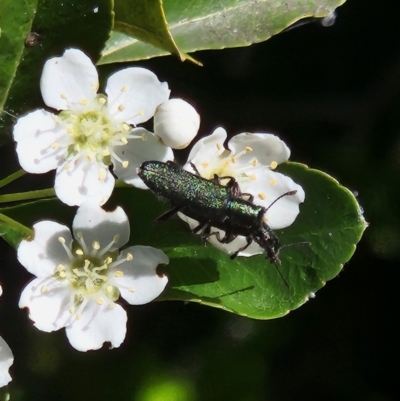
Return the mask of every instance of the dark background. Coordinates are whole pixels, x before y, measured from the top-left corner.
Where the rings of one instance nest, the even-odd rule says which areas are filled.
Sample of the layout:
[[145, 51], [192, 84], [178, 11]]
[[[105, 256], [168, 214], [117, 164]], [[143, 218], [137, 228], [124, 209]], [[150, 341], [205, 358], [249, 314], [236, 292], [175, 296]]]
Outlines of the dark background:
[[399, 273], [400, 215], [400, 2], [396, 0], [348, 0], [337, 12], [336, 23], [327, 29], [316, 21], [280, 34], [263, 43], [244, 48], [195, 53], [195, 57], [205, 64], [202, 68], [165, 57], [138, 63], [151, 69], [173, 89], [172, 97], [182, 97], [195, 105], [202, 118], [201, 135], [208, 135], [217, 126], [224, 126], [230, 135], [246, 132], [274, 132], [287, 142], [292, 151], [291, 159], [325, 171], [355, 192], [370, 224], [353, 257], [338, 277], [331, 281], [306, 304], [286, 317], [272, 321], [256, 321], [199, 305], [176, 302], [163, 302], [128, 309], [128, 335], [124, 345], [112, 352], [105, 350], [83, 354], [71, 349], [63, 331], [51, 334], [37, 332], [17, 305], [21, 289], [30, 276], [15, 264], [15, 250], [1, 243], [0, 264], [1, 281], [14, 290], [4, 294], [0, 308], [1, 334], [13, 349], [16, 359], [11, 371], [14, 400], [184, 400], [283, 401], [344, 400], [387, 401], [397, 399], [396, 368], [399, 333], [396, 303]]

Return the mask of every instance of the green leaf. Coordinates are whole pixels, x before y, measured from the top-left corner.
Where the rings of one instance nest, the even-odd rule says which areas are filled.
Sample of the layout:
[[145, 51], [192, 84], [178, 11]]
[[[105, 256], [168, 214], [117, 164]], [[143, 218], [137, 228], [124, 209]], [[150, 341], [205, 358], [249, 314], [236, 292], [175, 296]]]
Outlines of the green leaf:
[[[239, 257], [232, 261], [227, 254], [215, 249], [192, 234], [186, 224], [178, 218], [173, 218], [166, 222], [154, 224], [155, 218], [168, 209], [168, 202], [162, 202], [150, 192], [131, 188], [117, 188], [108, 208], [121, 205], [129, 216], [131, 227], [130, 244], [150, 245], [164, 250], [170, 258], [170, 264], [161, 269], [169, 276], [169, 285], [159, 300], [180, 300], [197, 302], [258, 319], [269, 319], [279, 317], [300, 306], [328, 281], [336, 276], [355, 251], [355, 247], [367, 225], [356, 200], [352, 193], [327, 174], [298, 163], [286, 163], [278, 170], [291, 177], [305, 189], [306, 199], [300, 208], [301, 212], [292, 226], [276, 232], [284, 246], [280, 252], [281, 272], [290, 285], [288, 289], [274, 267], [262, 254], [248, 258]], [[4, 208], [0, 212], [29, 226], [41, 216], [71, 225], [73, 214], [71, 209], [61, 205], [57, 200], [30, 203], [12, 208]], [[19, 239], [24, 238], [25, 233], [21, 232]]]
[[[9, 94], [11, 86], [24, 50], [25, 40], [27, 34], [30, 30], [37, 6], [38, 0], [2, 0], [0, 3], [0, 128], [4, 128], [5, 120], [11, 121], [8, 115], [2, 111], [5, 109], [5, 104]], [[0, 144], [5, 142], [5, 138], [0, 134]]]
[[162, 0], [117, 0], [114, 5], [114, 9], [116, 16], [114, 27], [115, 31], [122, 33], [130, 37], [133, 37], [169, 53], [177, 55], [182, 61], [188, 58], [194, 61], [191, 57], [180, 52], [169, 30], [165, 17]]
[[[9, 112], [18, 116], [38, 107], [43, 107], [39, 84], [41, 74], [44, 63], [48, 58], [62, 54], [67, 47], [76, 47], [85, 51], [95, 62], [109, 35], [113, 21], [112, 0], [83, 0], [75, 2], [56, 0], [23, 1], [19, 0], [1, 0], [0, 5], [0, 22], [1, 26], [0, 49], [0, 66], [2, 74], [0, 74], [0, 107]], [[1, 130], [0, 141], [4, 142], [11, 138], [11, 126], [14, 122], [3, 113], [0, 120], [0, 126]], [[31, 32], [31, 40], [25, 47], [27, 35]]]
[[[212, 0], [199, 0], [195, 2], [189, 2], [185, 0], [164, 0], [163, 5], [168, 25], [177, 46], [181, 52], [193, 52], [199, 50], [247, 46], [251, 44], [264, 41], [283, 30], [302, 18], [311, 17], [321, 18], [328, 15], [345, 2], [344, 0], [223, 0], [216, 2]], [[165, 46], [161, 49], [154, 47], [150, 41], [132, 32], [127, 36], [127, 30], [119, 30], [118, 10], [115, 29], [106, 45], [98, 64], [105, 64], [138, 60], [169, 54], [171, 50]], [[137, 11], [136, 7], [124, 10], [124, 20], [133, 21]], [[156, 26], [152, 35], [156, 35]], [[139, 0], [136, 3], [144, 3]]]
[[[351, 192], [338, 184], [336, 180], [321, 172], [296, 163], [288, 163], [280, 167], [280, 171], [290, 176], [305, 189], [306, 199], [301, 208], [301, 212], [292, 226], [276, 232], [282, 243], [289, 246], [281, 250], [280, 257], [282, 261], [281, 271], [289, 284], [288, 289], [273, 267], [262, 255], [249, 258], [241, 258], [231, 261], [228, 256], [201, 243], [189, 243], [185, 246], [167, 248], [167, 252], [172, 261], [166, 270], [170, 278], [169, 290], [163, 293], [160, 299], [194, 301], [221, 308], [238, 314], [260, 319], [269, 319], [285, 315], [290, 311], [299, 307], [329, 280], [336, 276], [355, 251], [355, 247], [367, 225], [356, 200]], [[299, 245], [305, 241], [310, 242], [309, 246]], [[167, 231], [174, 232], [171, 226]]]

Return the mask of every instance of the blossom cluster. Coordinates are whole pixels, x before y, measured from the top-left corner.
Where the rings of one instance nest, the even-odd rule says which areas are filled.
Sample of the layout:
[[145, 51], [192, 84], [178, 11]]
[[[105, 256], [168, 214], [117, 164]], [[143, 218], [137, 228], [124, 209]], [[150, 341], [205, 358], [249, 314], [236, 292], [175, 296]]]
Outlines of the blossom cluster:
[[[182, 99], [169, 99], [170, 91], [167, 84], [159, 81], [155, 74], [143, 68], [127, 68], [114, 73], [107, 81], [104, 94], [98, 94], [99, 80], [96, 68], [84, 53], [76, 49], [67, 49], [63, 56], [52, 58], [45, 63], [40, 83], [44, 104], [53, 111], [41, 108], [18, 119], [13, 132], [20, 165], [28, 173], [42, 173], [55, 170], [55, 193], [60, 200], [70, 206], [79, 206], [72, 224], [72, 234], [67, 226], [53, 221], [39, 221], [33, 227], [34, 235], [22, 241], [18, 248], [18, 261], [35, 277], [23, 290], [19, 303], [20, 308], [29, 308], [29, 316], [39, 330], [49, 332], [65, 328], [68, 340], [76, 350], [83, 351], [99, 349], [108, 341], [112, 347], [119, 347], [126, 337], [127, 313], [117, 301], [121, 296], [128, 304], [139, 305], [151, 302], [162, 293], [168, 282], [167, 276], [161, 272], [159, 266], [169, 264], [168, 256], [159, 249], [141, 245], [124, 247], [129, 242], [130, 228], [128, 217], [120, 206], [110, 213], [101, 208], [111, 196], [115, 183], [115, 177], [138, 188], [148, 189], [138, 175], [138, 167], [147, 160], [168, 161], [174, 159], [173, 149], [181, 149], [189, 145], [199, 130], [200, 118], [195, 109]], [[264, 133], [243, 133], [235, 136], [225, 145], [228, 133], [220, 127], [194, 145], [183, 168], [207, 179], [218, 177], [233, 177], [240, 187], [240, 191], [251, 196], [255, 203], [266, 208], [265, 219], [271, 229], [280, 229], [292, 224], [299, 212], [299, 205], [306, 198], [303, 189], [290, 178], [275, 171], [277, 165], [288, 160], [290, 152], [285, 143], [275, 135]], [[207, 241], [228, 254], [243, 248], [239, 256], [251, 256], [264, 251], [254, 242], [247, 248], [245, 236], [238, 236], [230, 243], [220, 243], [224, 233], [211, 235]], [[0, 387], [10, 380], [8, 370], [13, 360], [11, 350], [0, 336]], [[181, 218], [193, 229], [199, 223], [180, 213]], [[153, 118], [154, 133], [139, 126]], [[274, 203], [277, 198], [289, 191], [294, 194]], [[220, 231], [212, 227], [212, 233]]]

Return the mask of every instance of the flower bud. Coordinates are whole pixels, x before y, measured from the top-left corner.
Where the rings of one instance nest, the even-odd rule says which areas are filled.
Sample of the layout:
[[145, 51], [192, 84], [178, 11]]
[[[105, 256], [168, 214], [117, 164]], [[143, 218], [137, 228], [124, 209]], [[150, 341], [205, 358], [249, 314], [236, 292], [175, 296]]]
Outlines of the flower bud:
[[200, 117], [195, 108], [182, 99], [170, 99], [157, 107], [154, 117], [154, 132], [163, 142], [167, 146], [176, 149], [182, 149], [188, 146], [196, 135], [198, 131], [200, 123]]

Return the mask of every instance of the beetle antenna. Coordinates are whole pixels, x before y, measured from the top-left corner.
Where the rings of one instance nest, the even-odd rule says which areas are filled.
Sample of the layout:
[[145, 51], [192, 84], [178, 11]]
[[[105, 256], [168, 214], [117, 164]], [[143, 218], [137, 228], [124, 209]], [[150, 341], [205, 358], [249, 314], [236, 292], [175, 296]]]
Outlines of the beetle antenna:
[[290, 289], [288, 282], [282, 273], [280, 269], [280, 262], [279, 260], [275, 260], [277, 261], [273, 262], [276, 270], [278, 274], [284, 283], [287, 288]]
[[293, 191], [289, 191], [283, 194], [278, 197], [270, 204], [266, 210], [267, 211], [279, 200], [284, 197], [287, 196], [293, 195], [297, 193], [297, 190], [291, 190]]

